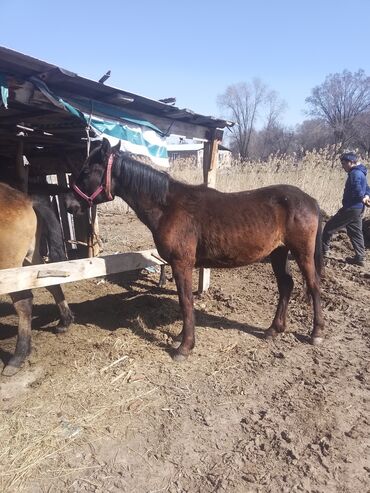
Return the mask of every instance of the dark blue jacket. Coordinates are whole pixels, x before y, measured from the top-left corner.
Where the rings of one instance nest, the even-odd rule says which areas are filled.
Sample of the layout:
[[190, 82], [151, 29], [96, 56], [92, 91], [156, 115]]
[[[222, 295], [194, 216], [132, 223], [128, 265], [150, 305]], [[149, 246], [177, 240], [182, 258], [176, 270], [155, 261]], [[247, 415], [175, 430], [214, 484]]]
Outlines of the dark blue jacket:
[[365, 207], [362, 201], [365, 195], [370, 195], [370, 188], [366, 181], [367, 169], [364, 165], [360, 163], [354, 167], [348, 172], [348, 176], [346, 181], [343, 195], [342, 204], [344, 208], [355, 208], [357, 209]]

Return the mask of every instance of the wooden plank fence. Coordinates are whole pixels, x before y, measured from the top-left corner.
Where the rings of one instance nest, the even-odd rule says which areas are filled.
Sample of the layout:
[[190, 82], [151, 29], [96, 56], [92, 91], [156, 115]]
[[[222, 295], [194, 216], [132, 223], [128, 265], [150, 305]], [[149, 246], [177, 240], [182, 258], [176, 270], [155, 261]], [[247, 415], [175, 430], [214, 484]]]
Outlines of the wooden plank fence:
[[71, 282], [123, 272], [141, 269], [147, 267], [159, 266], [167, 263], [160, 258], [156, 250], [152, 249], [150, 250], [124, 253], [99, 257], [36, 265], [0, 270], [0, 295], [24, 290]]

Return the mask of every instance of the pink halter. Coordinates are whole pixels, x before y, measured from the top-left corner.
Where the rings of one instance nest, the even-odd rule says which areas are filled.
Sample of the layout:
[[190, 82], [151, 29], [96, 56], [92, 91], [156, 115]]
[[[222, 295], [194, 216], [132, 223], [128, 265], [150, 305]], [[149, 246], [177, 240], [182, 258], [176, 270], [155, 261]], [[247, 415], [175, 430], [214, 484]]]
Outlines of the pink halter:
[[106, 196], [106, 201], [110, 201], [114, 199], [111, 192], [111, 182], [112, 170], [114, 155], [110, 154], [107, 165], [105, 176], [105, 184], [100, 184], [98, 188], [89, 196], [84, 193], [74, 182], [71, 188], [82, 198], [87, 201], [91, 208], [94, 204], [94, 199], [98, 196], [104, 191]]

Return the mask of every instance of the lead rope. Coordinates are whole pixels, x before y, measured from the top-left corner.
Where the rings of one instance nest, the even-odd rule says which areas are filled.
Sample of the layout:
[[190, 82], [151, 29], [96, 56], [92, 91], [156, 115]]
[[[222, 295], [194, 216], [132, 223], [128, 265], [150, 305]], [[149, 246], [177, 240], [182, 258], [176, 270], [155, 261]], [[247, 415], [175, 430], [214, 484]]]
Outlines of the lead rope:
[[[88, 225], [89, 223], [88, 232], [88, 256], [93, 258], [94, 254], [94, 235], [95, 235], [93, 219], [93, 205], [88, 208]], [[93, 108], [93, 103], [91, 99], [90, 101], [91, 105], [90, 109], [90, 113], [85, 130], [86, 130], [87, 139], [86, 150], [86, 158], [90, 155], [91, 142], [90, 133], [91, 123]]]
[[90, 128], [88, 124], [85, 129], [87, 137], [86, 154], [86, 159], [89, 156], [90, 152], [90, 146], [91, 142], [90, 133]]
[[86, 157], [88, 157], [90, 153], [91, 141], [90, 135], [91, 123], [92, 116], [93, 110], [93, 102], [94, 101], [90, 100], [91, 104], [90, 112], [88, 122], [87, 120], [87, 125], [85, 128], [87, 136], [87, 153]]
[[[92, 206], [88, 208], [89, 235], [88, 242], [89, 256], [94, 257], [94, 247], [96, 241], [100, 245], [101, 243], [99, 238], [95, 231], [94, 224], [96, 216], [96, 206]], [[94, 101], [90, 100], [91, 105], [90, 110], [89, 118], [87, 122], [86, 130], [87, 138], [87, 144], [86, 148], [87, 156], [88, 157], [90, 153], [91, 143], [90, 131], [91, 127], [91, 122], [93, 111], [93, 102]]]

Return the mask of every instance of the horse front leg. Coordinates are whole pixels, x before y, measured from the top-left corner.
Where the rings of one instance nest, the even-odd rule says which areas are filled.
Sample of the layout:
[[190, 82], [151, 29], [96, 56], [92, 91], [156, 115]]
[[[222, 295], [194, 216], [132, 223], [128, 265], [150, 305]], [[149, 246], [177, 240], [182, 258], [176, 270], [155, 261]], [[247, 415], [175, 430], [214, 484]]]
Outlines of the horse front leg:
[[173, 275], [176, 283], [180, 306], [182, 312], [183, 322], [183, 328], [181, 334], [181, 342], [173, 357], [174, 361], [183, 361], [188, 357], [195, 344], [194, 326], [195, 324], [192, 285], [192, 266], [186, 265], [180, 262], [172, 263]]
[[9, 360], [8, 364], [4, 368], [2, 374], [5, 376], [12, 376], [19, 371], [25, 360], [31, 351], [31, 328], [32, 308], [33, 296], [31, 291], [27, 290], [22, 292], [13, 293], [10, 295], [19, 320], [18, 325], [18, 332], [15, 352], [13, 357]]
[[46, 288], [52, 295], [58, 308], [60, 315], [60, 319], [58, 324], [55, 328], [55, 333], [63, 333], [67, 331], [69, 327], [74, 321], [74, 316], [67, 303], [62, 289], [60, 285], [54, 285], [46, 287]]

